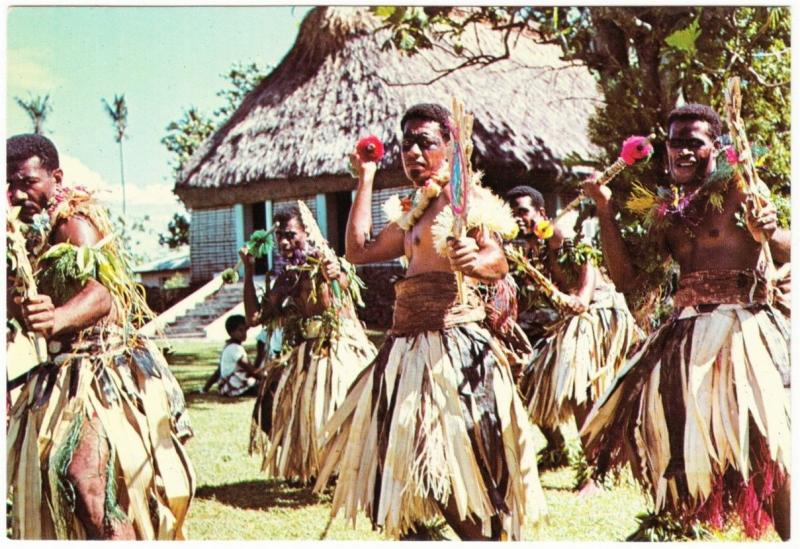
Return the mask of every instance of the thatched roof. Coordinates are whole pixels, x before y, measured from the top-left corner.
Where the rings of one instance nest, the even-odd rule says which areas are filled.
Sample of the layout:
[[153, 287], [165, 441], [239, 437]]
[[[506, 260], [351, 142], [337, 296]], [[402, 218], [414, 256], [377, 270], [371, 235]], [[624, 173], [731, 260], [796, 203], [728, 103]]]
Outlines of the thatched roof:
[[[295, 45], [275, 70], [247, 96], [228, 122], [209, 139], [187, 165], [175, 191], [191, 207], [289, 197], [294, 189], [316, 180], [316, 193], [353, 188], [354, 182], [347, 173], [347, 157], [358, 138], [372, 132], [382, 138], [388, 149], [381, 166], [384, 178], [400, 169], [399, 121], [405, 109], [417, 102], [439, 102], [449, 107], [455, 94], [475, 116], [473, 137], [475, 145], [474, 164], [479, 168], [522, 180], [537, 176], [554, 181], [564, 172], [561, 160], [572, 151], [587, 155], [595, 151], [587, 136], [587, 122], [601, 98], [594, 80], [586, 68], [559, 60], [560, 48], [523, 36], [513, 48], [511, 58], [488, 66], [460, 69], [433, 83], [425, 85], [439, 74], [434, 68], [450, 68], [460, 61], [437, 48], [411, 57], [392, 49], [382, 49], [388, 35], [386, 30], [374, 32], [379, 23], [365, 8], [318, 7], [311, 11], [302, 23]], [[464, 47], [501, 52], [500, 34], [481, 27], [463, 38]]]

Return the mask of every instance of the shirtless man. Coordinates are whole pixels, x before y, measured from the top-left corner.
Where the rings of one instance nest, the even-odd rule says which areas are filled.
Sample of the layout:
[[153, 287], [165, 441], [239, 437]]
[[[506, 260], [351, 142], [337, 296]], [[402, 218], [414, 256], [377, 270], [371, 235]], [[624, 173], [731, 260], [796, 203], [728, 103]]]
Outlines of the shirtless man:
[[[467, 227], [467, 237], [447, 240], [452, 222], [447, 160], [449, 112], [438, 104], [422, 104], [409, 108], [402, 120], [402, 160], [405, 173], [416, 189], [377, 236], [370, 240], [373, 180], [378, 166], [361, 160], [355, 152], [350, 159], [360, 177], [346, 232], [346, 257], [355, 264], [379, 262], [406, 256], [409, 262], [406, 278], [397, 283], [393, 326], [376, 359], [354, 383], [341, 410], [329, 423], [329, 433], [337, 428], [339, 434], [328, 438], [324, 472], [339, 471], [332, 514], [344, 506], [347, 519], [353, 519], [362, 508], [388, 537], [398, 537], [414, 529], [414, 525], [442, 514], [461, 539], [519, 539], [523, 520], [537, 521], [545, 509], [537, 472], [530, 424], [514, 387], [508, 361], [488, 330], [480, 325], [486, 311], [475, 290], [476, 281], [492, 282], [504, 276], [508, 269], [500, 243], [501, 226], [514, 225], [507, 207], [486, 189], [473, 187], [469, 206], [479, 213], [476, 225]], [[465, 303], [459, 302], [456, 271], [464, 274]], [[327, 476], [323, 473], [316, 488], [323, 486]]]
[[[239, 252], [245, 269], [244, 286], [245, 315], [250, 326], [262, 324], [271, 332], [282, 325], [284, 348], [292, 349], [266, 364], [266, 374], [260, 385], [253, 415], [249, 452], [262, 454], [262, 469], [272, 476], [306, 483], [317, 476], [319, 468], [319, 441], [324, 424], [341, 404], [352, 381], [374, 357], [375, 351], [355, 313], [354, 300], [349, 291], [355, 283], [353, 267], [335, 257], [322, 258], [319, 250], [312, 248], [298, 206], [277, 210], [274, 216], [276, 245], [286, 265], [258, 303], [254, 282], [255, 261], [245, 245]], [[342, 291], [337, 299], [332, 289], [333, 281], [337, 281]]]
[[[558, 456], [565, 453], [563, 437], [559, 431], [560, 425], [574, 418], [579, 430], [594, 401], [601, 396], [624, 360], [637, 337], [637, 329], [623, 297], [607, 279], [586, 249], [590, 246], [582, 241], [579, 233], [568, 239], [563, 228], [555, 226], [550, 238], [540, 239], [535, 230], [537, 223], [548, 222], [542, 195], [529, 186], [517, 186], [506, 194], [520, 228], [525, 254], [539, 270], [553, 281], [564, 302], [562, 309], [556, 312], [531, 280], [521, 280], [519, 286], [523, 289], [520, 303], [529, 302], [533, 319], [537, 314], [550, 320], [546, 325], [529, 326], [535, 353], [530, 363], [524, 368], [518, 381], [520, 393], [530, 412], [532, 421], [541, 429], [548, 443], [541, 455], [558, 463]], [[580, 469], [577, 485], [583, 495], [592, 492], [596, 487], [593, 481]], [[555, 312], [555, 319], [541, 314], [548, 311]], [[582, 254], [575, 253], [577, 247], [585, 248]]]
[[[665, 203], [665, 229], [654, 235], [664, 254], [671, 255], [681, 268], [674, 315], [646, 341], [622, 369], [612, 388], [594, 408], [582, 431], [589, 438], [587, 453], [598, 461], [600, 472], [627, 460], [644, 486], [650, 488], [657, 512], [673, 513], [683, 520], [709, 520], [732, 508], [738, 511], [749, 535], [757, 535], [764, 529], [759, 517], [770, 516], [780, 537], [789, 537], [789, 470], [790, 421], [787, 391], [789, 365], [788, 344], [789, 330], [785, 318], [771, 305], [770, 288], [765, 280], [760, 241], [766, 240], [777, 263], [790, 261], [790, 231], [778, 228], [775, 208], [769, 203], [756, 215], [752, 202], [735, 178], [709, 190], [701, 186], [716, 169], [722, 121], [707, 105], [689, 104], [674, 110], [668, 118], [667, 154], [672, 182], [680, 191], [680, 213]], [[611, 278], [622, 292], [642, 285], [642, 274], [636, 271], [614, 219], [611, 189], [588, 181], [583, 190], [596, 201], [604, 255]], [[738, 226], [735, 216], [745, 204], [746, 227]], [[717, 207], [707, 197], [712, 191], [722, 197]], [[759, 502], [753, 509], [753, 492]]]
[[[10, 413], [7, 444], [8, 480], [12, 493], [12, 537], [25, 539], [183, 539], [184, 521], [193, 492], [194, 473], [179, 439], [191, 437], [182, 393], [155, 344], [139, 336], [131, 320], [150, 312], [115, 244], [105, 211], [85, 190], [65, 188], [56, 147], [42, 135], [16, 135], [7, 141], [7, 179], [12, 206], [20, 207], [20, 219], [28, 225], [28, 244], [39, 293], [28, 299], [17, 297], [9, 314], [48, 340], [49, 360], [31, 370]], [[107, 269], [95, 268], [85, 280], [71, 274], [83, 268], [79, 265], [64, 266], [71, 256], [63, 253], [56, 262], [45, 255], [58, 245], [71, 251], [81, 246], [92, 247], [93, 258]]]

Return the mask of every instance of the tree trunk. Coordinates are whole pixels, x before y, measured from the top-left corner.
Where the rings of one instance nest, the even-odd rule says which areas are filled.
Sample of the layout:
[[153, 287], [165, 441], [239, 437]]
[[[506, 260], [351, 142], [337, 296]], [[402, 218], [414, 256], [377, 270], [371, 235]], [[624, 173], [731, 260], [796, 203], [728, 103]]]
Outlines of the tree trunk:
[[123, 218], [126, 218], [126, 191], [124, 173], [124, 169], [123, 150], [122, 141], [120, 138], [119, 142], [120, 170], [122, 190], [122, 196], [123, 198], [122, 202]]

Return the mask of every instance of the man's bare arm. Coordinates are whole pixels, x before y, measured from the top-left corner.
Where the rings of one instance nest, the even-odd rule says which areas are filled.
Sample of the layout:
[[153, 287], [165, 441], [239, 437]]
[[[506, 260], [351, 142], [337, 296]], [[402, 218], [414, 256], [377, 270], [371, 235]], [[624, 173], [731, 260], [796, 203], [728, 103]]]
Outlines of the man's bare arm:
[[593, 296], [596, 287], [597, 277], [597, 269], [589, 260], [581, 267], [579, 286], [573, 294], [580, 301], [584, 308], [588, 308]]
[[484, 281], [493, 281], [504, 277], [508, 272], [508, 264], [501, 243], [490, 235], [486, 235], [480, 230], [472, 229], [466, 238], [449, 240], [448, 254], [451, 266], [456, 271], [461, 271], [466, 275]]
[[767, 201], [759, 212], [754, 211], [753, 199], [749, 197], [746, 199], [746, 207], [748, 214], [746, 220], [749, 231], [755, 240], [759, 242], [768, 240], [773, 259], [777, 263], [782, 264], [790, 261], [791, 249], [791, 234], [789, 230], [778, 227], [776, 207], [771, 203]]
[[354, 264], [364, 264], [390, 260], [401, 256], [404, 252], [404, 233], [396, 224], [391, 223], [385, 227], [373, 241], [369, 237], [372, 225], [371, 209], [372, 205], [372, 189], [377, 167], [374, 162], [361, 162], [357, 153], [352, 153], [351, 162], [359, 177], [356, 193], [349, 215], [346, 229], [345, 256], [347, 260]]
[[781, 264], [787, 263], [791, 261], [791, 234], [789, 230], [781, 228], [778, 228], [775, 232], [770, 240], [770, 248], [774, 261]]
[[[63, 333], [71, 332], [90, 327], [109, 314], [112, 307], [112, 299], [109, 290], [94, 279], [89, 279], [80, 291], [61, 306], [55, 307], [50, 297], [45, 295], [40, 295], [22, 303], [23, 314], [30, 329], [42, 333], [47, 337]], [[55, 243], [68, 242], [76, 246], [89, 246], [97, 244], [101, 239], [98, 231], [89, 221], [79, 216], [75, 216], [64, 221], [57, 226], [54, 232]]]
[[603, 254], [609, 274], [617, 289], [623, 292], [627, 292], [637, 288], [640, 283], [641, 273], [634, 268], [630, 255], [614, 218], [615, 212], [611, 200], [611, 190], [606, 186], [597, 185], [593, 180], [587, 180], [583, 187], [586, 195], [595, 200], [600, 229], [600, 234]]
[[[248, 326], [256, 326], [260, 324], [260, 311], [254, 283], [255, 259], [249, 252], [246, 245], [238, 251], [244, 268], [243, 293], [243, 297], [246, 321]], [[264, 280], [266, 286], [265, 291], [269, 291], [269, 279]]]

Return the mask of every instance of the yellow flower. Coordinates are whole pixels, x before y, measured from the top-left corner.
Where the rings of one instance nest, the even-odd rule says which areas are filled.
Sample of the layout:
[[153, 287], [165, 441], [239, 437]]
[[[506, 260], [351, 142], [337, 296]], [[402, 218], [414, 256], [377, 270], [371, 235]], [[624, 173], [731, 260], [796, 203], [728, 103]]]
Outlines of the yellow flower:
[[672, 189], [673, 197], [673, 201], [672, 205], [673, 207], [677, 207], [679, 203], [680, 198], [680, 194], [679, 190], [677, 186], [673, 186]]
[[534, 227], [534, 233], [539, 239], [543, 240], [547, 240], [553, 236], [554, 230], [552, 223], [546, 219], [541, 220], [537, 221]]

